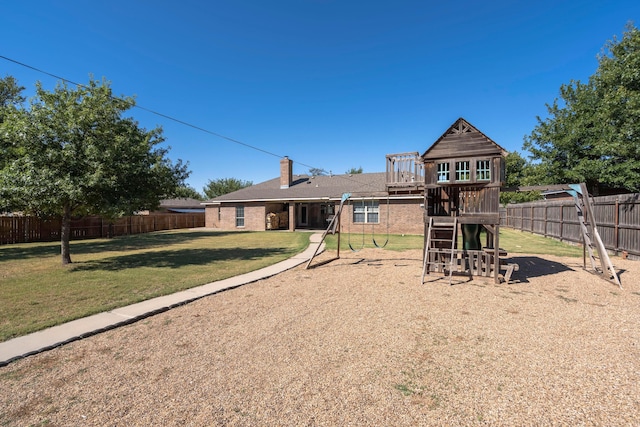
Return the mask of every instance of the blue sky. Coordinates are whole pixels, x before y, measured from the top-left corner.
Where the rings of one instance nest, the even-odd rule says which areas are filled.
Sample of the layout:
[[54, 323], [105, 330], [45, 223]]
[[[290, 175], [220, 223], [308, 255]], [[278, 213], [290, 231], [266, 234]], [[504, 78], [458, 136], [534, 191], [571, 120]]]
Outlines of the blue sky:
[[[187, 183], [200, 192], [208, 180], [233, 177], [257, 183], [279, 175], [279, 155], [294, 159], [294, 174], [305, 174], [311, 166], [338, 173], [360, 166], [366, 172], [385, 171], [385, 154], [426, 150], [457, 118], [463, 117], [509, 151], [521, 151], [523, 139], [536, 126], [536, 116], [546, 116], [546, 104], [554, 101], [562, 84], [587, 79], [597, 68], [597, 55], [607, 40], [621, 36], [629, 20], [640, 26], [640, 1], [436, 1], [260, 0], [208, 1], [115, 0], [103, 1], [1, 1], [0, 6], [0, 55], [81, 84], [92, 76], [109, 80], [116, 95], [136, 95], [138, 105], [260, 149], [253, 149], [138, 109], [129, 110], [144, 128], [163, 127], [172, 158], [188, 161], [192, 174]], [[0, 58], [0, 76], [13, 75], [31, 94], [36, 80], [53, 89], [56, 79]]]

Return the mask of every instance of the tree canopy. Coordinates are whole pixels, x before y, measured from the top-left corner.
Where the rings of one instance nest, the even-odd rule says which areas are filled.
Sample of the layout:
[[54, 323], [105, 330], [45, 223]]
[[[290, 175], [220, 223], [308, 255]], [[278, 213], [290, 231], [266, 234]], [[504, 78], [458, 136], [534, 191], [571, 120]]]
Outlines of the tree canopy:
[[[535, 185], [535, 175], [532, 171], [536, 168], [525, 160], [516, 150], [507, 154], [505, 158], [505, 173], [506, 177], [505, 188], [529, 185]], [[535, 200], [539, 200], [541, 196], [540, 192], [534, 191], [517, 192], [515, 191], [500, 192], [500, 203], [504, 205], [511, 203], [521, 203]]]
[[253, 185], [253, 181], [245, 181], [235, 178], [219, 178], [221, 179], [209, 180], [203, 189], [203, 191], [207, 198], [212, 199], [216, 197], [236, 191], [249, 186]]
[[189, 198], [197, 200], [204, 200], [204, 196], [192, 187], [188, 185], [178, 186], [173, 195], [173, 196], [177, 198]]
[[631, 191], [640, 191], [640, 32], [633, 24], [628, 24], [621, 40], [614, 39], [607, 42], [598, 58], [598, 68], [586, 83], [574, 81], [560, 87], [560, 99], [556, 99], [551, 105], [547, 104], [548, 115], [546, 119], [537, 118], [538, 124], [530, 135], [525, 138], [524, 148], [530, 151], [538, 170], [539, 184], [585, 182], [590, 191], [596, 194], [606, 188], [621, 188]]
[[[21, 94], [25, 88], [18, 85], [17, 80], [10, 75], [4, 78], [0, 78], [0, 125], [5, 121], [5, 117], [12, 108], [16, 108], [24, 102], [26, 98]], [[5, 135], [0, 134], [0, 170], [15, 156], [16, 148]], [[0, 201], [0, 213], [8, 208], [8, 200], [2, 198]]]
[[[0, 109], [10, 106], [11, 105], [15, 106], [25, 101], [25, 97], [22, 96], [22, 92], [25, 88], [18, 85], [17, 81], [14, 77], [10, 76], [5, 77], [0, 79]], [[0, 110], [0, 114], [2, 111]]]
[[353, 167], [345, 172], [345, 174], [361, 174], [363, 173], [363, 169], [361, 166], [357, 168]]
[[123, 117], [123, 113], [135, 105], [134, 99], [113, 97], [109, 82], [92, 80], [87, 84], [72, 88], [61, 82], [51, 91], [45, 90], [40, 83], [36, 83], [36, 95], [24, 106], [12, 104], [3, 107], [3, 120], [0, 124], [0, 132], [5, 163], [0, 164], [0, 197], [11, 209], [37, 215], [62, 218], [61, 249], [63, 264], [70, 263], [69, 244], [71, 218], [92, 214], [113, 217], [145, 209], [156, 209], [161, 198], [170, 197], [188, 176], [187, 166], [180, 161], [173, 163], [166, 157], [169, 149], [159, 146], [165, 141], [160, 128], [149, 130], [140, 127], [134, 119]]

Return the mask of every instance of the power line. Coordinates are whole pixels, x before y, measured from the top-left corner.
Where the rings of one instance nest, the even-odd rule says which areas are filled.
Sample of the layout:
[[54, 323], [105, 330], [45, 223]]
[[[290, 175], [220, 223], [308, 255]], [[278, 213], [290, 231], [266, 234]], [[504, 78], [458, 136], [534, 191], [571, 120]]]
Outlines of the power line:
[[[283, 156], [243, 142], [209, 130], [185, 121], [133, 103], [132, 106], [139, 109], [175, 122], [226, 140], [264, 153], [275, 157], [282, 158]], [[87, 89], [91, 89], [88, 86], [57, 75], [38, 68], [4, 56], [0, 55], [0, 58], [32, 70], [49, 76], [73, 85]], [[127, 102], [127, 101], [115, 96], [111, 95], [111, 98], [122, 101]]]
[[[281, 158], [286, 157], [261, 148], [218, 133], [193, 124], [166, 114], [132, 103], [133, 107], [174, 122], [225, 140], [274, 157]], [[87, 89], [91, 89], [88, 86], [57, 75], [25, 63], [0, 55], [0, 58], [18, 65], [73, 85]], [[325, 170], [292, 159], [293, 162], [310, 169]], [[353, 179], [349, 179], [347, 176], [342, 178], [352, 181], [361, 185], [364, 184]], [[118, 97], [110, 95], [112, 99], [129, 102]], [[364, 185], [372, 186], [370, 183]]]

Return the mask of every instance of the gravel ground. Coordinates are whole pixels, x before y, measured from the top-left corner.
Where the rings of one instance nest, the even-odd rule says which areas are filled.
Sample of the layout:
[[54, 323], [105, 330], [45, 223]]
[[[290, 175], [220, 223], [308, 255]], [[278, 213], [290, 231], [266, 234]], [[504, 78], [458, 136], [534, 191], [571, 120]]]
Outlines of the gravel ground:
[[428, 282], [421, 286], [420, 251], [397, 252], [367, 249], [310, 270], [298, 267], [274, 277], [205, 298], [132, 324], [0, 367], [0, 425], [103, 426], [187, 425], [191, 426], [412, 425], [640, 425], [640, 263], [614, 258], [624, 290], [581, 269], [582, 259], [519, 255], [512, 258], [522, 267], [514, 275], [515, 283], [495, 285], [492, 280], [455, 278], [453, 287], [439, 275], [427, 275]]

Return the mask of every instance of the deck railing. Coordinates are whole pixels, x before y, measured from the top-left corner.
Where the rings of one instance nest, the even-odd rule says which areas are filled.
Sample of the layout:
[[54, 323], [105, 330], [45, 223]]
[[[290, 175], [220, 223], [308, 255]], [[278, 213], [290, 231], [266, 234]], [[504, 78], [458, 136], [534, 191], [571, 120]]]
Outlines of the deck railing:
[[386, 157], [386, 182], [387, 188], [412, 188], [419, 189], [424, 186], [424, 166], [418, 152], [389, 154]]

